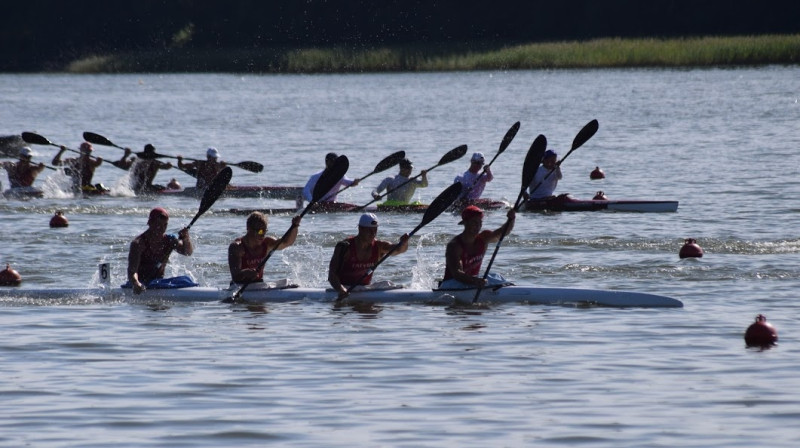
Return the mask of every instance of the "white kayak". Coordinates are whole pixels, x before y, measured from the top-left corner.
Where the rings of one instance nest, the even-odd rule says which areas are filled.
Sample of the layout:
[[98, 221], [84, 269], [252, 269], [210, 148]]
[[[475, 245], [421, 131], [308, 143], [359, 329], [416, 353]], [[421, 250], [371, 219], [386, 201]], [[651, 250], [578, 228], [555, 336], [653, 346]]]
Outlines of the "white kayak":
[[[564, 288], [555, 288], [512, 285], [483, 289], [479, 302], [483, 304], [500, 304], [509, 303], [555, 305], [589, 305], [613, 307], [683, 307], [682, 301], [669, 297], [638, 292]], [[57, 300], [92, 299], [105, 300], [191, 302], [215, 302], [227, 300], [236, 289], [225, 289], [198, 286], [172, 289], [149, 289], [138, 295], [134, 295], [132, 290], [115, 287], [109, 288], [45, 289], [0, 288], [0, 298], [22, 298], [38, 300]], [[476, 290], [422, 290], [399, 288], [352, 292], [348, 300], [352, 302], [387, 303], [415, 303], [445, 305], [471, 304]], [[338, 295], [330, 289], [291, 287], [283, 288], [266, 287], [262, 284], [254, 284], [245, 289], [240, 301], [251, 303], [272, 303], [306, 301], [333, 303]]]

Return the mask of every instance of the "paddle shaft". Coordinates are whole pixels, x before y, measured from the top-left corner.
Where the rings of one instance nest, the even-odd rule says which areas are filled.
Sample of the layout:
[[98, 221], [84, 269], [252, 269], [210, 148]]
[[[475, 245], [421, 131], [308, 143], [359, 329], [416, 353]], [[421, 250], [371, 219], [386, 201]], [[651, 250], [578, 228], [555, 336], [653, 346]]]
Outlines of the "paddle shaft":
[[507, 132], [502, 140], [497, 152], [488, 164], [484, 166], [483, 170], [473, 183], [469, 186], [465, 192], [462, 192], [462, 198], [466, 198], [470, 192], [480, 181], [486, 173], [486, 172], [497, 158], [501, 154], [505, 151], [512, 141], [520, 128], [520, 122], [515, 122]]
[[[398, 164], [405, 156], [405, 151], [399, 151], [394, 153], [380, 161], [372, 171], [366, 175], [358, 179], [359, 183], [365, 179], [376, 173], [384, 171]], [[346, 186], [340, 190], [336, 193], [337, 195], [351, 187], [354, 184], [351, 184]]]
[[[45, 168], [55, 171], [58, 169], [53, 167], [42, 163], [42, 164], [44, 167]], [[10, 156], [10, 158], [14, 158], [21, 161], [27, 161], [27, 160], [17, 156]], [[35, 165], [29, 161], [30, 164], [34, 166], [39, 165], [37, 164]]]

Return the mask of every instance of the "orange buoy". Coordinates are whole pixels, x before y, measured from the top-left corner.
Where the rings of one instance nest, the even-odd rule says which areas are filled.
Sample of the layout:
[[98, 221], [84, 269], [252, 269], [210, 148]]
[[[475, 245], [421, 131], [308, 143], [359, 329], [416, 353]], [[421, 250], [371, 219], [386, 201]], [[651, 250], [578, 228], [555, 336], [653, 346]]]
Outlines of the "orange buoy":
[[761, 347], [773, 345], [777, 344], [778, 336], [777, 331], [774, 326], [768, 323], [765, 316], [760, 314], [755, 317], [755, 322], [748, 327], [745, 333], [744, 338], [747, 346], [759, 346]]
[[22, 279], [21, 275], [7, 264], [6, 268], [0, 272], [0, 286], [17, 286], [21, 284]]
[[695, 239], [687, 238], [684, 245], [681, 248], [679, 252], [679, 256], [681, 259], [686, 258], [699, 258], [703, 256], [703, 249], [697, 244]]
[[55, 228], [68, 227], [69, 224], [67, 219], [61, 210], [57, 210], [55, 214], [51, 219], [49, 224], [51, 228]]
[[598, 191], [593, 198], [593, 200], [608, 200], [608, 198], [603, 191]]
[[598, 167], [596, 167], [590, 174], [590, 179], [594, 180], [603, 179], [605, 178], [605, 175], [603, 171]]

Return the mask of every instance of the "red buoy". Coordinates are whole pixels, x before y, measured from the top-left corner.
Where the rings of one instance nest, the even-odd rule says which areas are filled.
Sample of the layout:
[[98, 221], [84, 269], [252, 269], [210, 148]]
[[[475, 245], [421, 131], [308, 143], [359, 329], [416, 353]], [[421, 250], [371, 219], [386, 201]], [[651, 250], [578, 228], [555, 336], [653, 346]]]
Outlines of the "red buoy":
[[748, 327], [745, 333], [744, 338], [748, 347], [757, 346], [763, 347], [768, 346], [775, 345], [778, 339], [777, 330], [770, 324], [766, 321], [766, 317], [760, 314], [755, 317], [755, 322]]
[[608, 200], [608, 198], [603, 191], [598, 191], [593, 198], [593, 200]]
[[590, 174], [590, 179], [594, 180], [603, 179], [605, 178], [605, 175], [603, 171], [598, 167], [596, 167]]
[[0, 286], [17, 286], [21, 284], [22, 278], [18, 272], [10, 267], [11, 266], [7, 264], [6, 268], [0, 272]]
[[697, 244], [695, 239], [689, 238], [685, 240], [685, 244], [681, 248], [679, 252], [680, 259], [692, 257], [699, 258], [703, 256], [703, 249]]
[[61, 210], [57, 210], [55, 214], [51, 219], [49, 224], [51, 228], [55, 228], [68, 227], [68, 221]]

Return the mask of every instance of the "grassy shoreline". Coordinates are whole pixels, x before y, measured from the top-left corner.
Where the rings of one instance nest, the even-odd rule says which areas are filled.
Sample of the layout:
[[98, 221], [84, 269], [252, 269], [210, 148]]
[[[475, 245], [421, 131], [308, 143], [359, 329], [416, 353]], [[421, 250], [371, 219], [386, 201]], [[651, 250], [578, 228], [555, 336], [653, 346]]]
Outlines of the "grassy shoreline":
[[69, 73], [206, 72], [287, 73], [335, 73], [497, 70], [577, 68], [745, 66], [800, 63], [800, 34], [722, 37], [706, 37], [671, 39], [632, 39], [608, 38], [579, 41], [501, 45], [485, 43], [442, 45], [422, 45], [357, 49], [341, 47], [321, 48], [217, 49], [211, 50], [171, 49], [125, 54], [91, 56], [71, 62], [64, 70]]

